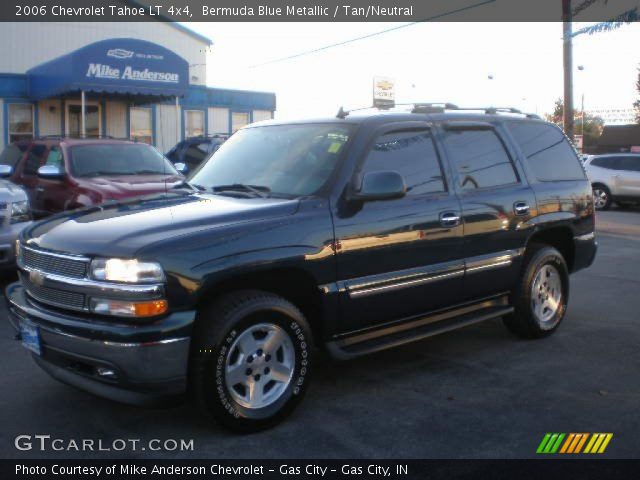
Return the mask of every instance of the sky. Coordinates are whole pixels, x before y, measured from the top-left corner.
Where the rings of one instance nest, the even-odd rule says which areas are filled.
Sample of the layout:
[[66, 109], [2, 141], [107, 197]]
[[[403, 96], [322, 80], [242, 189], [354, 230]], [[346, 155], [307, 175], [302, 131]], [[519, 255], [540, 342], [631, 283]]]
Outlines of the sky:
[[[188, 23], [190, 28], [212, 39], [214, 43], [207, 57], [207, 85], [217, 87], [274, 92], [277, 100], [276, 119], [310, 118], [335, 114], [341, 105], [348, 109], [371, 105], [373, 76], [383, 76], [395, 79], [397, 103], [424, 102], [450, 102], [463, 106], [494, 106], [515, 107], [527, 112], [542, 114], [553, 111], [554, 100], [562, 96], [562, 23], [476, 23], [430, 22], [411, 25], [377, 36], [284, 61], [272, 61], [407, 23]], [[574, 40], [574, 81], [575, 105], [578, 109], [584, 94], [585, 110], [608, 108], [630, 108], [639, 95], [635, 87], [640, 61], [640, 23], [623, 26], [615, 31], [577, 36]], [[574, 31], [585, 25], [575, 24]]]

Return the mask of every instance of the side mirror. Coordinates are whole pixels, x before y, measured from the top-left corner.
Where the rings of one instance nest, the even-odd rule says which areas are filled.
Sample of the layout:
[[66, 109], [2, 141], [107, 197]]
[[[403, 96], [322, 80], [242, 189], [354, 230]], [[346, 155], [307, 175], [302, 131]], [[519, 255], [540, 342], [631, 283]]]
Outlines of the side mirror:
[[10, 177], [13, 172], [13, 168], [9, 165], [6, 165], [2, 164], [1, 166], [0, 164], [0, 178]]
[[352, 196], [353, 200], [366, 201], [387, 200], [399, 198], [405, 196], [407, 189], [403, 178], [398, 172], [392, 171], [378, 171], [365, 174], [363, 178], [360, 190]]
[[37, 171], [38, 176], [45, 179], [60, 179], [64, 177], [64, 172], [60, 167], [53, 165], [45, 165], [40, 167]]
[[189, 170], [186, 164], [181, 162], [179, 162], [174, 164], [174, 168], [180, 173], [183, 175], [185, 175], [187, 174]]

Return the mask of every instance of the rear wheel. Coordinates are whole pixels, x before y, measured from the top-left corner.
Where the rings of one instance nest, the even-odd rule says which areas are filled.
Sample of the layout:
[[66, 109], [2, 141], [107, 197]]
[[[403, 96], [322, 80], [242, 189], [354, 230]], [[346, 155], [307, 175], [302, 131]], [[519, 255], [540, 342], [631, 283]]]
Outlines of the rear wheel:
[[514, 313], [504, 317], [504, 321], [509, 330], [518, 336], [525, 338], [539, 338], [549, 335], [557, 329], [565, 315], [569, 289], [569, 283], [568, 270], [564, 259], [558, 250], [552, 247], [543, 245], [531, 245], [528, 250], [525, 260], [524, 273], [518, 286], [512, 296], [512, 303], [515, 309]]
[[246, 432], [263, 430], [279, 422], [292, 412], [302, 398], [309, 381], [312, 339], [309, 327], [302, 313], [292, 304], [283, 298], [269, 293], [256, 291], [243, 291], [228, 295], [201, 311], [196, 328], [192, 353], [191, 376], [193, 391], [201, 409], [223, 425], [231, 429]]
[[610, 207], [612, 202], [611, 193], [609, 189], [604, 185], [600, 184], [596, 184], [592, 186], [593, 190], [594, 204], [596, 210], [608, 210]]

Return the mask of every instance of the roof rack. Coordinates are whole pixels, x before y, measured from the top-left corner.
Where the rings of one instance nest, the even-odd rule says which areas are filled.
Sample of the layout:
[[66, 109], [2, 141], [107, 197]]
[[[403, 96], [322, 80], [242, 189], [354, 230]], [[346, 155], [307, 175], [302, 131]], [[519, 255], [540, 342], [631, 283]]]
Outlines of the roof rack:
[[[461, 107], [451, 103], [445, 102], [435, 102], [421, 103], [408, 103], [396, 104], [395, 107], [412, 106], [411, 113], [427, 114], [436, 113], [444, 113], [447, 111], [481, 111], [487, 114], [495, 115], [501, 113], [524, 115], [527, 118], [538, 119], [542, 118], [536, 114], [526, 113], [512, 107]], [[336, 117], [342, 119], [346, 118], [351, 112], [369, 109], [375, 109], [376, 107], [369, 106], [345, 111], [341, 106]], [[389, 110], [385, 108], [384, 110]]]

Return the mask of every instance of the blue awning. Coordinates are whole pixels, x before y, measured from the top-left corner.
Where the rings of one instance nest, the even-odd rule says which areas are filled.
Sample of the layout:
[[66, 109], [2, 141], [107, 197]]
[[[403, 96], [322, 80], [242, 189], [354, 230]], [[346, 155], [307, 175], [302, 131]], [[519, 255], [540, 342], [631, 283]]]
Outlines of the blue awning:
[[187, 61], [165, 47], [146, 41], [128, 38], [101, 40], [33, 68], [27, 71], [29, 97], [36, 100], [60, 96], [69, 93], [81, 91], [122, 94], [167, 96], [184, 96], [189, 85], [189, 66]]

